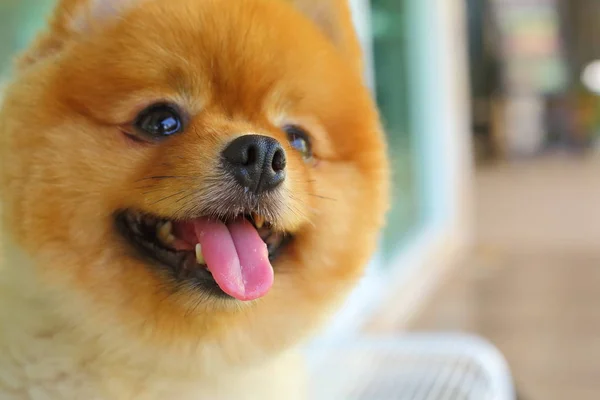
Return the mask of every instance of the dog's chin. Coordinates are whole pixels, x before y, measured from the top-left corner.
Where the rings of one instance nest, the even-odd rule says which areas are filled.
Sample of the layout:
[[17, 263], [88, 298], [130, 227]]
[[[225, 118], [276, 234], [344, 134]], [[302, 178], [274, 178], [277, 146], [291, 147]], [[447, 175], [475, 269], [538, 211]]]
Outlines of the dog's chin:
[[[192, 239], [187, 227], [191, 225], [193, 220], [170, 219], [135, 210], [128, 209], [116, 212], [115, 219], [118, 235], [122, 237], [135, 256], [141, 259], [153, 270], [176, 285], [185, 287], [200, 294], [223, 299], [233, 299], [217, 283], [201, 252], [201, 247]], [[293, 239], [293, 234], [273, 228], [275, 222], [267, 221], [257, 214], [252, 213], [215, 221], [227, 224], [233, 221], [243, 219], [249, 222], [254, 228], [268, 250], [268, 258], [277, 273], [276, 261], [286, 250]]]

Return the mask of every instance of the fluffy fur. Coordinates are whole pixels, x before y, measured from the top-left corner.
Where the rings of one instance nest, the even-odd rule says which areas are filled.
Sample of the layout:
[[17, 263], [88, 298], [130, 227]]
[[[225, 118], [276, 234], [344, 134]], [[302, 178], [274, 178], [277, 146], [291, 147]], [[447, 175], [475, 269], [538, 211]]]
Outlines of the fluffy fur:
[[[245, 399], [290, 398], [300, 383], [295, 348], [328, 317], [357, 281], [376, 244], [387, 201], [387, 165], [384, 139], [374, 104], [361, 81], [360, 53], [345, 0], [62, 0], [48, 28], [19, 60], [17, 70], [5, 92], [0, 114], [0, 140], [3, 260], [0, 275], [0, 399]], [[164, 279], [143, 262], [130, 256], [126, 245], [114, 229], [114, 211], [131, 207], [169, 217], [184, 217], [212, 194], [207, 182], [214, 175], [215, 161], [226, 143], [240, 134], [258, 132], [288, 143], [280, 126], [291, 121], [303, 125], [312, 137], [316, 162], [308, 164], [288, 146], [288, 173], [278, 227], [294, 233], [295, 240], [275, 263], [275, 284], [268, 296], [251, 303], [219, 300]], [[185, 133], [157, 145], [141, 146], [128, 140], [119, 129], [147, 104], [164, 99], [177, 103], [190, 119]], [[187, 208], [169, 194], [195, 189]], [[193, 177], [186, 179], [155, 179], [169, 176]]]

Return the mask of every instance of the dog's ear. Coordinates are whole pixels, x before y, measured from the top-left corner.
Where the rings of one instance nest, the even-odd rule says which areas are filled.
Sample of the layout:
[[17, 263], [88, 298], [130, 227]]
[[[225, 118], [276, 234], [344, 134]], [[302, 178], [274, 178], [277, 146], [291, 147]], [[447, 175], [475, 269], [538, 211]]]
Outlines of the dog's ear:
[[56, 17], [60, 19], [61, 24], [68, 27], [72, 31], [81, 34], [91, 31], [96, 27], [119, 16], [118, 15], [132, 5], [143, 0], [61, 0], [56, 11]]
[[116, 17], [133, 4], [143, 0], [59, 0], [50, 19], [48, 28], [39, 36], [34, 44], [18, 61], [18, 66], [23, 67], [34, 63], [61, 50], [69, 40], [87, 34], [103, 24]]
[[287, 0], [312, 21], [334, 44], [347, 58], [351, 62], [362, 72], [363, 67], [361, 46], [356, 33], [349, 4], [349, 0]]

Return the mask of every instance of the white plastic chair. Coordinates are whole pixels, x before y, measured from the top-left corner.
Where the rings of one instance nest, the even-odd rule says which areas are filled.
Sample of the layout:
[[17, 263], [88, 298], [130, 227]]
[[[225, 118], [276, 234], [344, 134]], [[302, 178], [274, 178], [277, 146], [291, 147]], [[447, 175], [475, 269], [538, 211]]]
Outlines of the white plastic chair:
[[414, 334], [395, 337], [358, 338], [340, 343], [321, 343], [312, 347], [308, 353], [311, 376], [311, 399], [318, 400], [516, 400], [511, 374], [505, 359], [495, 347], [479, 337], [455, 334]]

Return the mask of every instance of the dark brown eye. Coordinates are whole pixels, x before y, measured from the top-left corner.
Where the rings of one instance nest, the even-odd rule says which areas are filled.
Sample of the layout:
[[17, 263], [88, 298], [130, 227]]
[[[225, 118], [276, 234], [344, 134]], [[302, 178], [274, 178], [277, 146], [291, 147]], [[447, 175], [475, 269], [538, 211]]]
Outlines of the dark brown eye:
[[183, 123], [180, 115], [176, 108], [167, 104], [156, 104], [147, 108], [139, 114], [134, 123], [134, 126], [140, 135], [142, 135], [149, 139], [158, 140], [175, 135], [183, 131]]
[[297, 150], [302, 154], [305, 159], [309, 159], [312, 158], [312, 148], [310, 138], [308, 134], [301, 127], [294, 125], [287, 125], [282, 129], [287, 133], [288, 140], [293, 148]]

